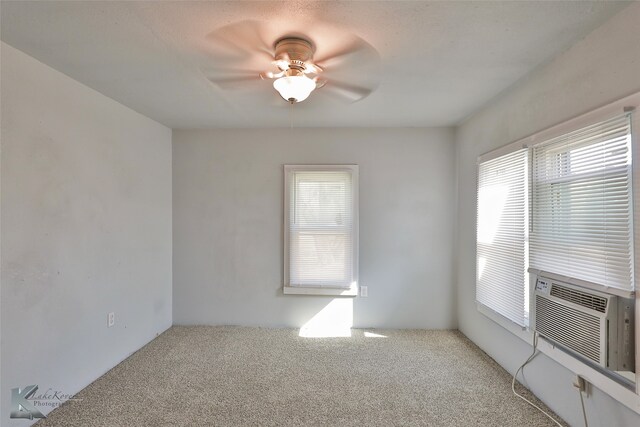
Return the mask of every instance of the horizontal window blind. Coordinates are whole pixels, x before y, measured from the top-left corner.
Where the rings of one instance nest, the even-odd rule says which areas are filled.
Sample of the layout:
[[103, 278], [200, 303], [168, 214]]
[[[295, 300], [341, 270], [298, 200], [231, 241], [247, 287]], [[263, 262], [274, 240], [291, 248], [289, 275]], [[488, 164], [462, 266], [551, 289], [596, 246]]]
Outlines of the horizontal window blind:
[[596, 284], [629, 290], [633, 290], [633, 250], [631, 136], [630, 116], [626, 114], [553, 139], [533, 148], [532, 193], [532, 220], [530, 240], [530, 264], [532, 268], [584, 280]]
[[525, 326], [528, 313], [528, 299], [526, 269], [527, 204], [528, 200], [527, 185], [528, 150], [523, 149], [479, 164], [478, 170], [477, 215], [477, 245], [476, 298], [478, 302], [520, 325]]
[[349, 288], [353, 279], [354, 212], [353, 197], [353, 177], [350, 171], [337, 170], [333, 171], [295, 171], [290, 174], [289, 217], [289, 286], [303, 286]]

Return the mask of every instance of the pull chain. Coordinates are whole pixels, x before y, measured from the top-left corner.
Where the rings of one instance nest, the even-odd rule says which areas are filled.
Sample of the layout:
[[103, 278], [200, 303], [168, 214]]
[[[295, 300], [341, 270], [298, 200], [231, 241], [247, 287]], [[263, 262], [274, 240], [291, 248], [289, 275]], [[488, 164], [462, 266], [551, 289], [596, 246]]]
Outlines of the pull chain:
[[291, 130], [293, 130], [293, 107], [294, 103], [292, 102], [288, 105], [291, 105], [288, 107], [289, 111], [290, 127]]

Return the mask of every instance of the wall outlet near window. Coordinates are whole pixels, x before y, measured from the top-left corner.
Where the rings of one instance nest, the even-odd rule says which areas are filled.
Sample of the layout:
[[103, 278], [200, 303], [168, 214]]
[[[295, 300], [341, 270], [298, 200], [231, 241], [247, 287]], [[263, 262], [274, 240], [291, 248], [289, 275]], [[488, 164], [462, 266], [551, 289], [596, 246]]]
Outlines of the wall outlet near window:
[[110, 327], [114, 326], [115, 322], [115, 314], [114, 312], [110, 312], [109, 314], [108, 312], [108, 319], [107, 326]]
[[367, 297], [368, 295], [368, 287], [366, 286], [360, 286], [360, 296], [363, 297]]

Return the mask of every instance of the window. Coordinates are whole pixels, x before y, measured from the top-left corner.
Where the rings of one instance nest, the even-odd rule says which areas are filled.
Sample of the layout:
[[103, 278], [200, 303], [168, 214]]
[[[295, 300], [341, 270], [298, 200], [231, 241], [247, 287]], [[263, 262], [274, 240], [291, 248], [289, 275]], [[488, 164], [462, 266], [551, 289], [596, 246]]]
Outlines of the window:
[[480, 162], [478, 168], [476, 298], [478, 302], [521, 326], [525, 326], [528, 318], [528, 300], [526, 243], [527, 221], [527, 149], [520, 149], [514, 152], [492, 159]]
[[[626, 113], [586, 127], [548, 139], [528, 149], [517, 143], [480, 157], [478, 169], [476, 301], [521, 326], [527, 326], [529, 306], [527, 263], [533, 269], [564, 277], [584, 285], [605, 288], [610, 292], [629, 297], [634, 289], [634, 256], [632, 194], [631, 115]], [[532, 182], [528, 187], [529, 174]]]
[[358, 166], [352, 165], [309, 166], [286, 165], [285, 170], [285, 211], [284, 240], [285, 244], [284, 293], [291, 294], [352, 295], [357, 295], [358, 214], [357, 198]]
[[633, 241], [631, 143], [630, 116], [626, 114], [550, 140], [533, 148], [532, 193], [532, 219], [530, 243], [530, 262], [532, 268], [586, 281], [598, 285], [633, 291]]
[[[527, 281], [539, 274], [561, 282], [605, 292], [616, 297], [612, 312], [618, 328], [611, 341], [607, 336], [608, 326], [601, 330], [600, 341], [606, 348], [602, 351], [621, 351], [614, 346], [630, 341], [620, 340], [620, 324], [626, 332], [631, 321], [635, 323], [635, 343], [640, 339], [640, 308], [637, 304], [638, 279], [635, 275], [640, 265], [638, 233], [640, 229], [640, 163], [635, 159], [640, 147], [636, 129], [640, 128], [640, 117], [633, 112], [640, 104], [640, 92], [484, 155], [478, 159], [478, 174], [476, 299], [481, 312], [524, 340], [530, 340], [528, 312], [536, 308], [529, 295], [537, 295]], [[629, 407], [638, 408], [640, 373], [626, 365], [622, 371], [614, 356], [612, 365], [591, 364], [560, 349], [554, 342], [542, 339], [538, 349], [579, 375], [590, 378], [590, 382]], [[568, 335], [582, 343], [585, 338], [584, 332], [576, 327]], [[559, 323], [565, 323], [566, 311], [559, 311], [554, 315]], [[625, 317], [635, 304], [635, 319]], [[635, 366], [640, 365], [640, 355], [634, 353]]]

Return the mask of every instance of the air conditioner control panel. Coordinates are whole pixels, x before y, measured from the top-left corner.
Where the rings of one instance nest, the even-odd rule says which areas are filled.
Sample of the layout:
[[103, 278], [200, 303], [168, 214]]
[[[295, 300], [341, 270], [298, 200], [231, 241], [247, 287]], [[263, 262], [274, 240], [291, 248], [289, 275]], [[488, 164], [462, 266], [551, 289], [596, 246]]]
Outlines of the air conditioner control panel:
[[535, 290], [540, 293], [547, 295], [548, 295], [550, 290], [551, 284], [550, 282], [544, 279], [540, 278], [538, 278], [536, 282], [536, 285]]

